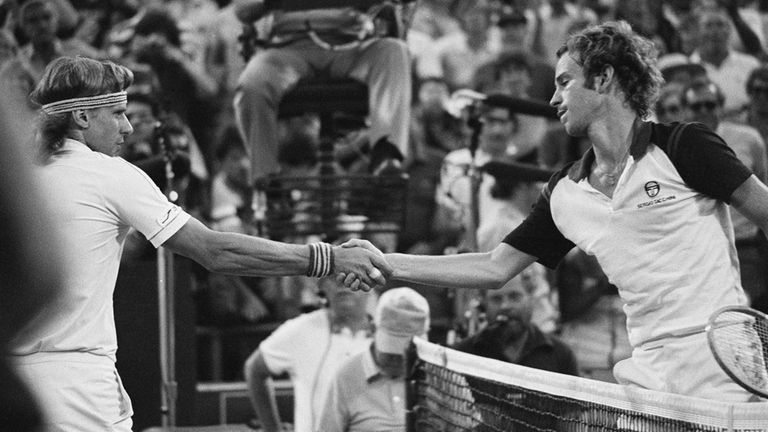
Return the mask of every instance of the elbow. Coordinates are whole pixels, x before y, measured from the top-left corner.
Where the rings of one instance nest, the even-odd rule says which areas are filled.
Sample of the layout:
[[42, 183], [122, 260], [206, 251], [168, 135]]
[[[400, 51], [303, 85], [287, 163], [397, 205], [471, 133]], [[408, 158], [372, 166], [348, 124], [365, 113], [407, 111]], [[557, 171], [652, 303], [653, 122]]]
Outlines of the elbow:
[[501, 288], [508, 282], [510, 278], [502, 277], [503, 276], [498, 276], [496, 277], [495, 277], [486, 284], [481, 288], [488, 290], [497, 290]]

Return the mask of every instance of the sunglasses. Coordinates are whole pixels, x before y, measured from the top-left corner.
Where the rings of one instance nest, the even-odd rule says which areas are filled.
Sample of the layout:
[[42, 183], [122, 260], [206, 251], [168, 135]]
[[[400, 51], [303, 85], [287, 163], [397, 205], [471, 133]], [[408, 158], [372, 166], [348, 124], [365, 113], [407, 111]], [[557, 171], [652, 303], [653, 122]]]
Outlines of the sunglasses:
[[697, 102], [691, 103], [687, 106], [693, 111], [702, 111], [700, 110], [705, 109], [708, 111], [712, 111], [717, 108], [718, 104], [716, 102], [712, 101], [705, 101], [701, 102]]

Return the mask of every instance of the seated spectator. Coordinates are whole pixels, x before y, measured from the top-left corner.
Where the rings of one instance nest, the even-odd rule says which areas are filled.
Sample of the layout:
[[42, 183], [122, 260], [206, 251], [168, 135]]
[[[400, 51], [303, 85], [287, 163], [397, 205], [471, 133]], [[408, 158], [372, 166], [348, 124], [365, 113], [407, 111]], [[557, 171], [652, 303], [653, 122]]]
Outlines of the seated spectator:
[[288, 373], [294, 389], [294, 418], [293, 431], [298, 432], [313, 432], [317, 430], [317, 423], [336, 369], [348, 358], [367, 349], [370, 345], [372, 329], [367, 309], [374, 296], [360, 292], [352, 292], [335, 281], [332, 276], [319, 280], [318, 285], [328, 302], [328, 307], [301, 315], [284, 323], [259, 345], [257, 350], [246, 360], [244, 371], [250, 397], [263, 432], [280, 432], [282, 423], [276, 408], [274, 397], [269, 388], [271, 377]]
[[554, 335], [545, 333], [532, 322], [535, 301], [534, 292], [536, 285], [526, 281], [524, 277], [517, 277], [498, 290], [488, 290], [483, 298], [487, 325], [477, 333], [455, 344], [452, 348], [468, 353], [534, 368], [578, 376], [577, 362], [571, 348]]
[[430, 327], [430, 310], [426, 299], [409, 287], [390, 289], [382, 294], [377, 305], [374, 321], [376, 329], [373, 342], [368, 348], [349, 359], [334, 372], [316, 430], [340, 432], [367, 431], [405, 431], [405, 373], [405, 352], [414, 336], [425, 337]]
[[[234, 100], [235, 116], [251, 156], [252, 178], [256, 179], [277, 171], [279, 150], [277, 108], [282, 97], [302, 79], [320, 76], [331, 78], [347, 77], [356, 79], [368, 85], [370, 98], [370, 142], [376, 142], [383, 137], [388, 137], [407, 158], [411, 91], [411, 67], [408, 50], [404, 41], [396, 37], [383, 37], [374, 31], [367, 31], [366, 23], [373, 24], [366, 12], [368, 7], [379, 5], [380, 1], [370, 0], [357, 3], [358, 7], [336, 7], [324, 9], [308, 9], [297, 1], [283, 1], [280, 10], [264, 10], [266, 2], [259, 0], [244, 0], [238, 9], [238, 16], [244, 24], [251, 25], [256, 19], [265, 49], [258, 50], [249, 61], [239, 79]], [[340, 45], [349, 49], [336, 49]]]

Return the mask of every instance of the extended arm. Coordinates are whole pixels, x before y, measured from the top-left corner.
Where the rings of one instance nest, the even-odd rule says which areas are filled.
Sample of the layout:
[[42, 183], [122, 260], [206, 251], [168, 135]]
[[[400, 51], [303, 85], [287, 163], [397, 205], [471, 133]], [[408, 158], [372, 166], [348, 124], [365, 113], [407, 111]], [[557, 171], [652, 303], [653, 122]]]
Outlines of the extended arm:
[[[212, 231], [193, 217], [175, 234], [164, 245], [174, 252], [194, 260], [210, 271], [221, 273], [245, 276], [283, 276], [304, 275], [308, 271], [310, 252], [308, 246], [284, 243], [262, 238], [235, 233]], [[373, 279], [367, 274], [377, 267], [384, 276], [391, 274], [391, 268], [380, 253], [360, 248], [348, 248], [334, 247], [335, 265], [334, 272], [353, 273], [359, 277], [363, 283], [370, 285], [383, 284], [386, 280], [382, 277]]]
[[391, 280], [445, 288], [461, 288], [498, 289], [505, 283], [535, 261], [534, 257], [518, 250], [505, 243], [502, 243], [493, 250], [485, 253], [472, 253], [436, 256], [396, 254], [386, 254], [387, 261], [395, 268]]
[[[394, 272], [388, 280], [390, 286], [394, 282], [403, 282], [429, 288], [457, 288], [498, 289], [528, 266], [535, 261], [535, 257], [518, 250], [505, 243], [501, 243], [494, 250], [484, 253], [471, 253], [452, 255], [426, 255], [390, 254], [384, 255]], [[360, 247], [375, 251], [374, 246], [365, 240], [355, 239], [345, 243], [344, 247]], [[346, 277], [343, 284], [357, 290], [356, 275], [342, 273]]]

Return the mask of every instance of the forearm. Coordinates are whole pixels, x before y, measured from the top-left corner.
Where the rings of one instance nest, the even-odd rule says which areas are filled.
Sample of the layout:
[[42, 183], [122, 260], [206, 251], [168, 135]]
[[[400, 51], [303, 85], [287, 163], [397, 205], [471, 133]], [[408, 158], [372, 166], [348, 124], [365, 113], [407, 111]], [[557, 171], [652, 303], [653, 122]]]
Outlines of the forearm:
[[[361, 248], [353, 249], [334, 247], [331, 252], [328, 244], [322, 247], [284, 243], [263, 238], [235, 233], [212, 231], [193, 217], [175, 234], [165, 243], [172, 251], [192, 259], [213, 272], [244, 276], [286, 276], [305, 275], [312, 268], [314, 276], [323, 276], [333, 272], [351, 273], [361, 277], [366, 284], [372, 284], [376, 278], [378, 283], [384, 283], [383, 275], [390, 274], [390, 267], [384, 260], [379, 251], [375, 253]], [[381, 275], [373, 277], [368, 276], [374, 267], [380, 269]]]
[[276, 400], [269, 384], [271, 379], [268, 377], [259, 376], [255, 377], [251, 377], [247, 380], [252, 404], [262, 428], [263, 432], [275, 432], [280, 431], [281, 420], [277, 409]]
[[436, 256], [422, 255], [386, 254], [387, 261], [395, 268], [391, 280], [429, 286], [439, 288], [464, 288], [497, 289], [526, 266], [511, 262], [507, 265], [503, 265], [493, 256], [494, 252]]
[[309, 247], [305, 245], [288, 244], [257, 237], [234, 233], [212, 231], [196, 220], [192, 219], [164, 244], [174, 252], [190, 258], [213, 272], [244, 276], [285, 276], [306, 274], [309, 264]]
[[208, 270], [220, 273], [244, 276], [267, 276], [300, 275], [306, 274], [309, 264], [309, 247], [304, 245], [281, 243], [258, 237], [232, 233], [222, 233], [222, 237], [217, 237], [210, 246], [203, 263]]

